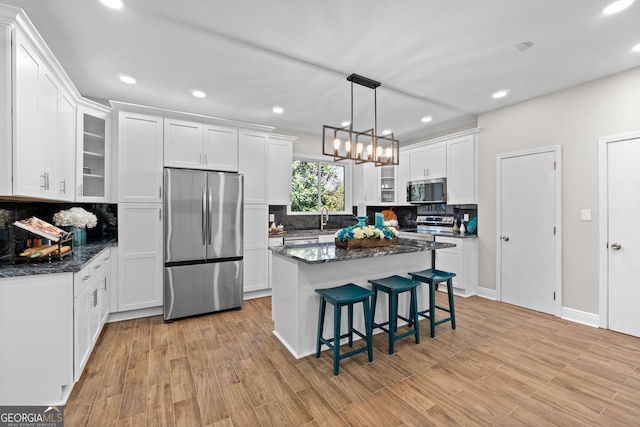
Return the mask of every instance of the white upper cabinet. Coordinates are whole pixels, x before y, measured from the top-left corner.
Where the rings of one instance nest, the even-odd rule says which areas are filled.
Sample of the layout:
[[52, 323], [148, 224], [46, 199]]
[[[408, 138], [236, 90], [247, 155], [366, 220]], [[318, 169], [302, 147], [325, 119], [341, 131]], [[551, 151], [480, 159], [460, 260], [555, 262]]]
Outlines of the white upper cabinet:
[[431, 143], [408, 150], [410, 154], [410, 180], [441, 178], [446, 176], [446, 141], [439, 141], [441, 142]]
[[58, 133], [58, 144], [56, 149], [58, 177], [55, 184], [58, 191], [58, 198], [62, 200], [71, 201], [75, 200], [75, 189], [76, 167], [75, 157], [76, 149], [76, 105], [72, 97], [63, 92], [59, 98]]
[[123, 202], [161, 202], [163, 185], [163, 118], [159, 117], [121, 111], [118, 114], [118, 201]]
[[475, 135], [467, 135], [453, 139], [447, 141], [447, 193], [448, 191], [447, 203], [452, 205], [459, 204], [477, 204], [476, 155], [476, 139]]
[[409, 152], [410, 157], [409, 161], [410, 167], [410, 180], [424, 179], [428, 176], [427, 167], [427, 150], [425, 146], [417, 148], [411, 149]]
[[397, 188], [396, 192], [398, 201], [397, 203], [402, 205], [407, 204], [406, 191], [407, 182], [411, 179], [411, 153], [408, 151], [401, 151], [399, 157], [399, 164], [397, 168]]
[[237, 129], [193, 122], [164, 118], [164, 165], [168, 167], [187, 168], [236, 172], [238, 169], [238, 152]]
[[375, 205], [380, 204], [380, 193], [379, 195], [380, 182], [377, 169], [373, 163], [364, 163], [353, 166], [352, 185], [352, 198], [354, 204], [360, 203], [364, 203], [368, 205]]
[[76, 200], [86, 202], [110, 202], [111, 176], [111, 140], [110, 136], [111, 128], [111, 116], [107, 107], [101, 109], [79, 106], [77, 114], [76, 179]]
[[245, 203], [268, 203], [267, 198], [267, 145], [268, 135], [266, 132], [252, 131], [241, 129], [239, 133], [239, 172], [244, 175], [244, 199]]
[[50, 182], [55, 166], [55, 145], [51, 147], [51, 141], [46, 141], [44, 132], [48, 132], [47, 138], [57, 135], [57, 128], [58, 88], [55, 82], [51, 80], [50, 74], [36, 50], [21, 32], [15, 31], [15, 66], [14, 85], [15, 94], [14, 99], [14, 134], [13, 138], [14, 162], [13, 191], [14, 195], [50, 198]]
[[287, 205], [291, 203], [291, 185], [292, 175], [291, 166], [293, 158], [293, 142], [296, 138], [283, 135], [270, 134], [268, 138], [268, 158], [267, 162], [268, 172], [268, 203], [272, 205]]
[[204, 168], [210, 170], [238, 172], [238, 129], [204, 124]]
[[446, 177], [447, 173], [447, 150], [445, 141], [442, 141], [426, 145], [427, 152], [426, 175], [427, 178], [439, 178]]
[[164, 118], [164, 165], [168, 167], [197, 168], [202, 168], [203, 162], [203, 126], [199, 123]]

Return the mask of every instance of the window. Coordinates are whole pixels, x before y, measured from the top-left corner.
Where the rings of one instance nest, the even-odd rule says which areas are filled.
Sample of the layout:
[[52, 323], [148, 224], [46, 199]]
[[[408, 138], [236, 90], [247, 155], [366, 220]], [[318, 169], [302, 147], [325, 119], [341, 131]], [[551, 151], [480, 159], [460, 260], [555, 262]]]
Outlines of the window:
[[288, 213], [320, 213], [322, 208], [327, 208], [329, 212], [346, 213], [350, 198], [346, 190], [348, 183], [347, 177], [351, 175], [347, 164], [305, 159], [294, 159], [292, 163], [292, 202]]

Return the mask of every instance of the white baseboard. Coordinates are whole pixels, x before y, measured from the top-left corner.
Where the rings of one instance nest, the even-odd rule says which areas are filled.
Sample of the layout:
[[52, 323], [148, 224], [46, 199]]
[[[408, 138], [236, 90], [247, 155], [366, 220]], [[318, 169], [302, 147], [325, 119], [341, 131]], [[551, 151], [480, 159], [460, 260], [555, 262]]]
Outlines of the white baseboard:
[[271, 289], [266, 289], [262, 290], [249, 292], [245, 292], [243, 296], [243, 300], [247, 300], [264, 297], [269, 296], [271, 296], [272, 292]]
[[110, 313], [107, 321], [108, 323], [113, 322], [128, 320], [159, 315], [163, 315], [163, 309], [162, 305], [157, 307], [154, 307], [128, 311], [122, 312], [118, 312]]
[[562, 307], [561, 318], [567, 320], [583, 324], [594, 327], [599, 327], [599, 315], [565, 307]]
[[478, 290], [477, 295], [481, 297], [493, 300], [496, 300], [496, 290], [494, 289], [485, 288], [481, 287], [478, 287]]

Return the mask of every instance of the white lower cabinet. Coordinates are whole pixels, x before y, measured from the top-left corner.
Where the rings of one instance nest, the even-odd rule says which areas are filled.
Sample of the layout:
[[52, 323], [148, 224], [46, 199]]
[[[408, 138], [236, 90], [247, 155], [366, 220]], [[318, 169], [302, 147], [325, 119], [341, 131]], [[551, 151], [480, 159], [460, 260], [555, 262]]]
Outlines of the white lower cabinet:
[[453, 278], [454, 294], [464, 297], [477, 294], [478, 280], [478, 239], [473, 237], [467, 238], [461, 238], [443, 237], [437, 236], [435, 241], [443, 243], [451, 243], [457, 245], [455, 247], [436, 250], [436, 269], [455, 273], [457, 276]]
[[61, 273], [0, 279], [0, 342], [2, 346], [0, 353], [0, 405], [59, 405], [66, 399], [74, 380], [73, 363], [73, 273]]
[[[273, 287], [273, 281], [272, 260], [273, 255], [271, 250], [268, 250], [268, 271], [269, 269], [268, 278], [268, 287], [271, 288]], [[284, 245], [284, 237], [268, 237], [268, 247], [276, 247]]]
[[74, 324], [74, 376], [75, 382], [79, 380], [85, 365], [98, 338], [108, 315], [109, 297], [110, 263], [110, 250], [106, 249], [99, 254], [78, 272], [74, 274], [74, 296], [73, 300]]
[[118, 208], [118, 268], [119, 272], [118, 289], [118, 312], [162, 306], [163, 301], [163, 211], [163, 205], [159, 203], [119, 203]]
[[244, 209], [244, 253], [243, 264], [244, 292], [250, 292], [269, 288], [268, 277], [268, 231], [267, 227], [268, 217], [268, 205], [259, 204], [253, 205], [249, 204], [245, 204]]

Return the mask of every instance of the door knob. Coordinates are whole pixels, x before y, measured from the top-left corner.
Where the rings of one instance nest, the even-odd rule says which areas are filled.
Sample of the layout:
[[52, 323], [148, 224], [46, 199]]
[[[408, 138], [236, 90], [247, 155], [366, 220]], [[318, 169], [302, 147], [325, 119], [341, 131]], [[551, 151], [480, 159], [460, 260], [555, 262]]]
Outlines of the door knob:
[[507, 241], [509, 241], [509, 237], [507, 236], [502, 236], [501, 239], [506, 242]]
[[621, 249], [621, 245], [618, 243], [613, 243], [611, 246], [611, 247], [613, 250], [617, 250]]

